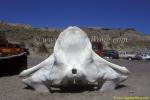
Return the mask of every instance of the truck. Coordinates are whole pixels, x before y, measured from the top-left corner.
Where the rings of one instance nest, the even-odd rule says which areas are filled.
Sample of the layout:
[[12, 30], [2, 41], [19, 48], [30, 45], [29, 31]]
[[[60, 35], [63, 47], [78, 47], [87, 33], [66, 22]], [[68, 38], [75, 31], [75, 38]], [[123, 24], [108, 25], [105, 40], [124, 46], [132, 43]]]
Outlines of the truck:
[[128, 59], [129, 60], [133, 60], [136, 55], [137, 54], [125, 52], [119, 52], [119, 58]]

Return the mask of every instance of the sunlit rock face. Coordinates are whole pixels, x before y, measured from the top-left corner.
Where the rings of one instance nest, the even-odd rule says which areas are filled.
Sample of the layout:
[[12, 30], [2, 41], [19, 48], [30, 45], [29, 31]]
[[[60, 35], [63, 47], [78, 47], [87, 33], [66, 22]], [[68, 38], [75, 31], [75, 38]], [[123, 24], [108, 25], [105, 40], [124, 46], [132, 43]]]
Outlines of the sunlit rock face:
[[109, 62], [97, 55], [92, 49], [92, 47], [88, 37], [87, 37], [86, 33], [79, 28], [74, 26], [75, 27], [69, 27], [62, 32], [60, 34], [55, 44], [53, 54], [50, 56], [45, 60], [39, 64], [35, 66], [20, 73], [20, 77], [24, 78], [22, 81], [28, 86], [29, 86], [38, 91], [50, 91], [51, 87], [56, 87], [54, 86], [60, 87], [67, 86], [75, 84], [82, 85], [94, 84], [97, 83], [97, 87], [98, 87], [100, 91], [113, 89], [121, 82], [122, 82], [127, 79], [129, 72], [126, 68]]

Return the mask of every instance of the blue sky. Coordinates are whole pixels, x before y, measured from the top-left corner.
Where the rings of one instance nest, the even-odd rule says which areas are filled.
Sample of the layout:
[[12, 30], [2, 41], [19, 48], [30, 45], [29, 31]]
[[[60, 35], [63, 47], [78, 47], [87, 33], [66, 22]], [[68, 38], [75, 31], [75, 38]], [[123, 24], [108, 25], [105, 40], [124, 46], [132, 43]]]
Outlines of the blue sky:
[[60, 28], [64, 28], [71, 25], [71, 26], [92, 27], [98, 27], [119, 28], [126, 28], [130, 27], [134, 28], [139, 31], [148, 34], [150, 34], [150, 0], [0, 0], [0, 20], [3, 20], [7, 22], [14, 23], [19, 23], [30, 24], [34, 27], [41, 27]]

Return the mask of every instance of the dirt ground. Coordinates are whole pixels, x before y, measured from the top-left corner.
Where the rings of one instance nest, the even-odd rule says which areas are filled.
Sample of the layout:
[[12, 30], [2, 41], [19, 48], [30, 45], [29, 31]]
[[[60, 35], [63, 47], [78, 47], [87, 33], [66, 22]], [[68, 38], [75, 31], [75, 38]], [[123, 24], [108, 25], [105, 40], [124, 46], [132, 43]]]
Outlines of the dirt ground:
[[[18, 75], [10, 76], [0, 77], [0, 100], [112, 100], [116, 98], [117, 97], [129, 97], [142, 96], [149, 97], [150, 100], [150, 61], [129, 61], [120, 59], [118, 60], [108, 60], [110, 61], [117, 64], [124, 66], [126, 66], [131, 72], [131, 74], [127, 80], [121, 84], [121, 85], [118, 89], [110, 91], [100, 92], [93, 91], [89, 91], [63, 92], [64, 93], [59, 92], [55, 92], [51, 94], [49, 93], [45, 93], [35, 92], [35, 91], [30, 89], [26, 89], [26, 86], [22, 83], [20, 77], [19, 79]], [[40, 57], [29, 57], [28, 60], [28, 66], [32, 66], [37, 64], [46, 58]], [[115, 100], [120, 100], [118, 99], [117, 99]]]

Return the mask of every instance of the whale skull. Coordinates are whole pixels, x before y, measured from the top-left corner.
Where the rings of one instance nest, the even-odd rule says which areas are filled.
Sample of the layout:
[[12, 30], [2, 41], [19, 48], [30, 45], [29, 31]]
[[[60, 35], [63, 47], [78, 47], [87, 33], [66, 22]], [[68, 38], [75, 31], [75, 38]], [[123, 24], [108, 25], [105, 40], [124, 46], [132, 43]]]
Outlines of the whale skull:
[[29, 86], [38, 91], [49, 91], [51, 87], [55, 86], [59, 87], [66, 86], [73, 84], [86, 85], [90, 83], [91, 84], [98, 83], [97, 88], [98, 86], [100, 91], [113, 89], [121, 82], [122, 82], [127, 79], [129, 72], [126, 68], [115, 64], [111, 63], [97, 55], [92, 49], [92, 47], [88, 37], [87, 37], [86, 33], [79, 28], [74, 26], [75, 27], [69, 27], [62, 32], [60, 34], [55, 44], [53, 54], [50, 56], [45, 60], [39, 64], [20, 73], [20, 77], [24, 77], [23, 82], [24, 83]]

